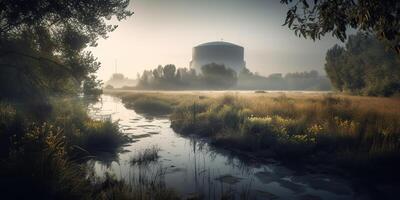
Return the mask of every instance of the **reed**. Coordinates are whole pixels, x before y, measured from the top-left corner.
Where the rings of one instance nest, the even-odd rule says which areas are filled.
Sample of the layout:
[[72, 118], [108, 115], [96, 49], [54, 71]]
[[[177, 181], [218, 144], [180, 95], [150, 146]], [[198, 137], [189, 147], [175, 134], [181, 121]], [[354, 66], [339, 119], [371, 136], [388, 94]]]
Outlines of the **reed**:
[[137, 152], [136, 153], [133, 157], [130, 158], [130, 164], [133, 165], [146, 165], [157, 160], [159, 157], [158, 152], [159, 154], [160, 149], [158, 146], [154, 146], [153, 144], [153, 146], [149, 148], [143, 149]]
[[[349, 169], [354, 169], [355, 173], [372, 174], [380, 174], [390, 172], [396, 175], [400, 164], [400, 99], [396, 98], [361, 97], [336, 94], [300, 93], [255, 93], [241, 94], [229, 93], [225, 94], [217, 93], [203, 94], [199, 95], [192, 93], [134, 93], [135, 98], [155, 98], [159, 101], [167, 102], [173, 105], [173, 111], [170, 117], [173, 129], [182, 134], [194, 134], [209, 137], [214, 145], [245, 151], [261, 156], [271, 156], [287, 162], [302, 162], [325, 164], [338, 164]], [[128, 103], [131, 94], [127, 93], [120, 93]], [[362, 170], [357, 170], [362, 166]]]

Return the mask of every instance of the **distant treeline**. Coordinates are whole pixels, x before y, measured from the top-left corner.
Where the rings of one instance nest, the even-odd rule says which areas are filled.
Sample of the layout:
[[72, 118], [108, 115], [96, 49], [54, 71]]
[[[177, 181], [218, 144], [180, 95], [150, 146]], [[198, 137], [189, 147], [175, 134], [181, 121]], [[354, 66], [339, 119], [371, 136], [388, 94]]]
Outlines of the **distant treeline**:
[[117, 88], [131, 88], [137, 85], [137, 80], [126, 78], [123, 74], [119, 73], [114, 73], [109, 80], [104, 83], [106, 89]]
[[151, 70], [145, 70], [142, 74], [138, 76], [138, 82], [137, 89], [144, 89], [171, 90], [198, 89], [230, 89], [253, 90], [257, 89], [264, 90], [330, 90], [331, 86], [328, 78], [324, 76], [320, 76], [317, 71], [313, 70], [308, 72], [287, 73], [286, 75], [278, 74], [271, 74], [270, 76], [266, 77], [251, 72], [246, 68], [238, 74], [233, 70], [222, 65], [212, 63], [202, 67], [200, 73], [196, 73], [195, 69], [177, 68], [173, 65], [159, 66], [155, 69]]
[[201, 69], [201, 73], [196, 73], [195, 69], [180, 68], [176, 68], [175, 65], [171, 65], [159, 66], [155, 69], [151, 70], [145, 70], [139, 78], [137, 88], [142, 89], [164, 89], [168, 90], [191, 89], [226, 89], [231, 88], [237, 84], [238, 78], [236, 72], [229, 68], [227, 68], [223, 65], [220, 65], [212, 63], [204, 66]]
[[265, 90], [321, 90], [325, 91], [327, 90], [331, 90], [331, 85], [329, 80], [326, 76], [322, 76], [315, 70], [308, 71], [283, 74], [279, 73], [272, 74], [267, 77], [262, 76], [255, 73], [250, 72], [248, 69], [244, 69], [239, 75], [239, 79], [236, 88], [244, 90], [256, 89]]
[[400, 92], [400, 56], [392, 49], [388, 48], [373, 36], [363, 33], [357, 33], [359, 34], [350, 36], [344, 48], [343, 46], [336, 45], [327, 52], [325, 68], [334, 88], [340, 91], [363, 95], [374, 96], [389, 96], [397, 94]]

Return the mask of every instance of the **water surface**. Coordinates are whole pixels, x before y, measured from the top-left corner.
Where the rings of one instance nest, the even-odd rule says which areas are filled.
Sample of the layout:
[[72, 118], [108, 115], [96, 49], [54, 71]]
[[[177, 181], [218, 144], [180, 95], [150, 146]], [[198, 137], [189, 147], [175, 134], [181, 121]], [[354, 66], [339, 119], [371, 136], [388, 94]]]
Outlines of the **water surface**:
[[[354, 199], [355, 195], [350, 183], [340, 178], [324, 174], [312, 174], [290, 169], [273, 160], [259, 162], [253, 159], [245, 159], [232, 155], [229, 151], [211, 148], [206, 141], [192, 137], [183, 137], [173, 131], [170, 127], [170, 122], [167, 116], [161, 117], [153, 117], [141, 115], [132, 110], [125, 108], [119, 98], [103, 95], [102, 101], [93, 106], [92, 115], [110, 115], [113, 121], [118, 121], [121, 130], [133, 138], [134, 142], [124, 146], [120, 153], [97, 158], [89, 162], [94, 166], [97, 176], [103, 176], [107, 172], [114, 174], [118, 178], [123, 179], [130, 183], [145, 173], [148, 179], [161, 178], [166, 187], [175, 190], [183, 197], [202, 196], [206, 199], [219, 199], [221, 195], [229, 193], [234, 194], [238, 197], [244, 195], [252, 199], [324, 199], [328, 200], [339, 199]], [[155, 145], [161, 149], [158, 160], [145, 166], [131, 165], [129, 161], [139, 151]]]

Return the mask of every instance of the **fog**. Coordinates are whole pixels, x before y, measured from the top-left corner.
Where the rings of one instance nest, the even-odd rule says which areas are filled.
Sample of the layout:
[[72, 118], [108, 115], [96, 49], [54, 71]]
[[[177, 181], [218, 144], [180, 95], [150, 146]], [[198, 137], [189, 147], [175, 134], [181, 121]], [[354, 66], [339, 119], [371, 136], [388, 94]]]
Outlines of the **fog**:
[[98, 72], [99, 79], [108, 80], [112, 73], [119, 72], [130, 78], [136, 78], [136, 74], [154, 68], [158, 65], [174, 64], [178, 67], [189, 67], [193, 47], [199, 44], [211, 41], [218, 41], [222, 40], [240, 45], [245, 48], [245, 59], [247, 68], [254, 72], [258, 72], [262, 75], [268, 75], [272, 73], [283, 73], [310, 70], [314, 69], [324, 74], [323, 66], [326, 50], [340, 41], [328, 37], [316, 42], [299, 38], [291, 31], [282, 25], [286, 15], [286, 8], [277, 1], [257, 0], [244, 1], [246, 0], [194, 1], [172, 0], [168, 1], [158, 0], [135, 0], [131, 2], [130, 8], [136, 13], [126, 21], [116, 23], [120, 27], [115, 31], [110, 33], [108, 38], [99, 40], [97, 48], [89, 48], [103, 65]]

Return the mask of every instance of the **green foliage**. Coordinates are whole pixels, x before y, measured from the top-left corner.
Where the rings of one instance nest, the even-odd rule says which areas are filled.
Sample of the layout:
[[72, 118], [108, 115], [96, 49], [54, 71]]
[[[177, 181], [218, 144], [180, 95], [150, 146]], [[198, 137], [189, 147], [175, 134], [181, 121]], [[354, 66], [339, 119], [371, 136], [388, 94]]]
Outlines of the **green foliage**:
[[[16, 1], [6, 0], [0, 2], [0, 58], [0, 86], [2, 91], [0, 99], [4, 99], [34, 102], [46, 102], [48, 95], [69, 95], [78, 93], [84, 80], [89, 83], [93, 81], [92, 73], [96, 72], [100, 65], [90, 52], [83, 51], [88, 45], [95, 46], [99, 37], [105, 38], [108, 32], [113, 31], [117, 26], [107, 25], [106, 21], [115, 15], [119, 21], [133, 14], [126, 10], [129, 1], [121, 0], [91, 1], [87, 0], [81, 1], [70, 1], [20, 0]], [[96, 84], [84, 84], [87, 91], [89, 86], [96, 86]]]
[[73, 142], [80, 147], [84, 149], [90, 153], [93, 154], [104, 152], [109, 152], [113, 153], [117, 151], [121, 146], [129, 141], [128, 137], [119, 131], [118, 124], [108, 121], [96, 121], [90, 120], [85, 122], [84, 127], [77, 133], [76, 141]]
[[102, 93], [102, 88], [101, 90], [102, 82], [97, 80], [95, 75], [90, 75], [83, 83], [83, 93], [86, 97], [95, 98], [97, 99]]
[[337, 90], [359, 94], [377, 96], [390, 96], [399, 92], [400, 90], [400, 60], [397, 54], [390, 50], [385, 49], [384, 45], [372, 36], [361, 33], [356, 34], [358, 35], [350, 36], [345, 47], [335, 46], [327, 52], [325, 68], [328, 75], [333, 85]]
[[[353, 97], [342, 98], [333, 96], [317, 97], [289, 97], [285, 96], [273, 97], [265, 96], [266, 94], [253, 94], [248, 96], [235, 97], [229, 96], [200, 100], [197, 104], [201, 105], [201, 109], [193, 109], [192, 104], [181, 103], [175, 108], [171, 118], [171, 128], [182, 134], [195, 134], [211, 138], [213, 144], [236, 150], [248, 151], [260, 156], [273, 157], [290, 162], [295, 162], [299, 161], [338, 164], [352, 170], [356, 170], [360, 174], [377, 174], [373, 178], [378, 178], [385, 173], [391, 173], [400, 175], [397, 171], [400, 148], [400, 135], [398, 111], [389, 108], [398, 104], [398, 100], [370, 98], [366, 99], [357, 99]], [[364, 166], [363, 170], [359, 170], [360, 166]]]
[[63, 129], [67, 144], [68, 144], [70, 153], [74, 155], [76, 154], [80, 155], [83, 150], [90, 155], [94, 155], [103, 152], [115, 153], [125, 143], [129, 141], [128, 137], [119, 131], [118, 124], [108, 121], [97, 121], [90, 118], [87, 113], [87, 108], [81, 100], [67, 99], [61, 99], [57, 98], [51, 100], [53, 109], [52, 114], [49, 120], [50, 122]]
[[[91, 120], [87, 113], [87, 108], [80, 100], [72, 99], [51, 98], [50, 102], [52, 106], [51, 113], [45, 122], [38, 121], [16, 104], [0, 102], [0, 178], [3, 198], [10, 199], [25, 199], [29, 198], [50, 199], [106, 199], [103, 195], [107, 194], [113, 187], [94, 177], [91, 169], [86, 164], [87, 157], [103, 152], [115, 153], [122, 145], [128, 141], [127, 137], [120, 132], [116, 123]], [[114, 191], [116, 196], [129, 195], [129, 200], [145, 191], [132, 191], [126, 183], [120, 181], [119, 185], [124, 189]]]
[[163, 115], [171, 113], [173, 109], [173, 104], [172, 106], [170, 102], [160, 99], [154, 98], [141, 97], [136, 98], [128, 100], [124, 99], [124, 102], [126, 102], [125, 106], [135, 109], [136, 112], [154, 115]]
[[26, 133], [20, 139], [14, 138], [12, 146], [10, 150], [10, 157], [0, 167], [1, 179], [0, 184], [3, 190], [2, 194], [4, 198], [22, 199], [29, 198], [52, 199], [90, 199], [91, 193], [91, 185], [88, 179], [82, 178], [87, 176], [86, 171], [80, 166], [73, 163], [68, 160], [64, 137], [61, 129], [55, 127], [49, 124], [46, 123], [42, 124], [32, 124], [27, 128]]
[[282, 4], [290, 5], [284, 25], [286, 25], [295, 32], [297, 36], [310, 37], [314, 40], [319, 39], [327, 33], [330, 33], [344, 42], [347, 36], [347, 28], [357, 29], [374, 33], [379, 39], [386, 41], [400, 53], [400, 15], [398, 11], [400, 6], [400, 2], [396, 0], [387, 0], [383, 1], [377, 0], [362, 0], [358, 1], [348, 0], [335, 0], [331, 1], [317, 0], [281, 0]]

